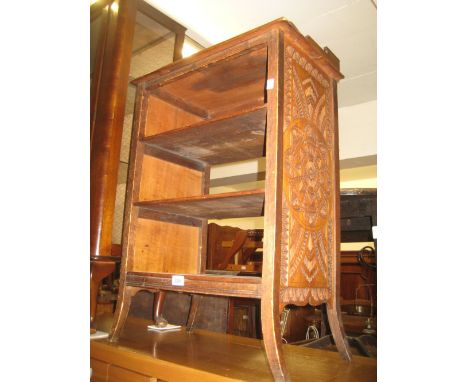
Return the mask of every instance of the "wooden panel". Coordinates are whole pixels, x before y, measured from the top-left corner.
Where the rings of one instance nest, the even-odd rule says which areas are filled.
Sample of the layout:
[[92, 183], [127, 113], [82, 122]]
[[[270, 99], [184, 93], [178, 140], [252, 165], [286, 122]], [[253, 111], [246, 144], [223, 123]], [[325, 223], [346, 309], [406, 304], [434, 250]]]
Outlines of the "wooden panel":
[[201, 194], [202, 190], [202, 179], [203, 173], [199, 171], [191, 169], [153, 157], [146, 154], [143, 158], [140, 188], [139, 193], [139, 201], [171, 198], [197, 196]]
[[283, 261], [281, 283], [283, 287], [281, 300], [286, 303], [318, 305], [328, 299], [333, 280], [332, 272], [335, 256], [334, 244], [335, 222], [334, 142], [335, 136], [334, 126], [331, 122], [332, 110], [331, 98], [333, 89], [328, 78], [316, 67], [311, 57], [298, 46], [290, 41], [286, 43], [284, 63], [285, 67], [285, 81], [284, 85], [285, 101], [283, 144], [283, 190], [283, 237], [282, 250], [285, 255]]
[[[353, 303], [354, 299], [366, 300], [370, 301], [371, 295], [375, 306], [377, 305], [377, 270], [360, 264], [357, 259], [358, 259], [359, 251], [341, 251], [341, 270], [340, 274], [341, 282], [340, 294], [345, 303]], [[374, 266], [376, 265], [375, 258], [370, 259], [366, 256], [364, 260], [368, 263]]]
[[190, 100], [191, 106], [207, 111], [210, 116], [223, 113], [227, 110], [238, 110], [249, 105], [262, 105], [264, 102], [266, 74], [266, 67], [267, 49], [265, 47], [247, 50], [242, 53], [214, 63], [163, 85], [164, 92], [171, 94], [174, 99]]
[[165, 149], [192, 160], [200, 160], [212, 165], [256, 158], [264, 156], [265, 152], [264, 142], [265, 137], [266, 110], [263, 106], [218, 119], [201, 122], [186, 128], [179, 129], [146, 138], [145, 142], [150, 145]]
[[343, 189], [341, 192], [341, 198], [340, 202], [341, 208], [341, 242], [364, 242], [373, 240], [372, 231], [372, 226], [377, 226], [377, 193], [376, 189]]
[[108, 381], [111, 382], [157, 382], [156, 378], [145, 375], [132, 371], [113, 365], [111, 365], [109, 369], [109, 377]]
[[135, 271], [150, 272], [197, 273], [198, 267], [199, 228], [185, 225], [181, 225], [139, 218], [136, 227], [135, 242], [134, 246], [135, 250], [132, 269], [129, 269]]
[[95, 359], [91, 358], [90, 362], [90, 366], [92, 370], [91, 381], [92, 382], [107, 382], [108, 380], [108, 374], [109, 364], [103, 362]]
[[261, 338], [260, 319], [260, 301], [257, 299], [246, 299], [230, 298], [229, 301], [228, 314], [227, 333], [246, 337], [257, 338]]
[[145, 136], [154, 135], [166, 131], [190, 125], [203, 120], [204, 119], [199, 116], [188, 112], [180, 108], [162, 100], [154, 96], [150, 96], [148, 100], [148, 107], [145, 128]]
[[110, 256], [112, 240], [112, 231], [116, 194], [116, 185], [118, 173], [121, 142], [125, 110], [125, 103], [128, 81], [136, 7], [134, 1], [125, 1], [120, 4], [117, 12], [109, 12], [107, 7], [102, 16], [107, 19], [101, 34], [101, 42], [96, 53], [96, 58], [91, 89], [90, 154], [90, 254], [92, 258], [103, 256]]
[[134, 204], [155, 211], [166, 213], [200, 218], [219, 219], [241, 217], [249, 217], [262, 216], [264, 200], [264, 189], [253, 190], [220, 194], [208, 195], [193, 197], [163, 200], [139, 202]]
[[221, 264], [224, 259], [227, 252], [233, 244], [230, 244], [227, 250], [223, 245], [225, 240], [232, 239], [231, 241], [232, 243], [237, 231], [238, 233], [241, 229], [237, 227], [224, 226], [220, 226], [214, 223], [210, 223], [208, 226], [208, 237], [207, 260], [207, 269], [218, 269], [215, 265]]
[[261, 278], [252, 276], [212, 275], [207, 274], [201, 275], [185, 275], [185, 286], [173, 286], [172, 283], [171, 275], [163, 274], [140, 273], [132, 272], [127, 274], [126, 285], [131, 286], [157, 290], [160, 289], [191, 293], [229, 296], [238, 297], [246, 297], [259, 298], [261, 294]]

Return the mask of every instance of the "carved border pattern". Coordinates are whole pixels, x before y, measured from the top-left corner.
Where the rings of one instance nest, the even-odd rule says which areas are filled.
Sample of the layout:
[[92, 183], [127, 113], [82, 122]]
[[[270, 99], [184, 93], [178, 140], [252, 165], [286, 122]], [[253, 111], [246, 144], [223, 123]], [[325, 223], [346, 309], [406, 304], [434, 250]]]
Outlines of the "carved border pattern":
[[285, 122], [283, 134], [283, 167], [284, 175], [282, 209], [281, 269], [280, 282], [280, 299], [283, 304], [292, 303], [298, 305], [317, 305], [328, 300], [332, 293], [333, 249], [333, 206], [334, 188], [330, 174], [333, 167], [333, 157], [334, 133], [331, 119], [330, 84], [326, 77], [293, 47], [289, 44], [286, 48], [285, 73]]

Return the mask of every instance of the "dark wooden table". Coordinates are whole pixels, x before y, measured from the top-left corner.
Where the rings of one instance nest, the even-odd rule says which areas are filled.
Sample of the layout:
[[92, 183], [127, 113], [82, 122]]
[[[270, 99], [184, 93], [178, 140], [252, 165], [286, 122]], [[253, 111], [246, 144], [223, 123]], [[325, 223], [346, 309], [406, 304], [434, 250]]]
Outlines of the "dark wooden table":
[[[174, 332], [160, 333], [148, 332], [146, 327], [151, 321], [129, 317], [119, 341], [113, 344], [105, 340], [92, 340], [90, 349], [93, 374], [91, 381], [157, 381], [205, 381], [272, 381], [273, 377], [269, 369], [265, 353], [262, 349], [263, 344], [260, 340], [223, 334], [197, 329], [189, 335], [184, 329]], [[376, 360], [355, 356], [350, 364], [342, 360], [338, 353], [323, 350], [303, 348], [291, 345], [284, 345], [286, 363], [291, 374], [291, 381], [350, 381], [366, 382], [376, 381]], [[111, 316], [105, 314], [97, 324], [99, 330], [109, 330]]]

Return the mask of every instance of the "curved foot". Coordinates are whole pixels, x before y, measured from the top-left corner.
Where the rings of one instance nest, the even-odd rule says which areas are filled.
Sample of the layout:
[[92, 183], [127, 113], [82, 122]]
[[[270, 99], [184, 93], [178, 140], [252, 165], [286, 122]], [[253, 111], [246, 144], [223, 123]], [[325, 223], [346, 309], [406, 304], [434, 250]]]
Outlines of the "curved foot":
[[116, 342], [120, 335], [129, 312], [132, 297], [139, 291], [139, 288], [130, 287], [126, 286], [128, 287], [123, 287], [118, 300], [113, 322], [109, 337], [110, 342]]
[[279, 382], [290, 380], [289, 375], [286, 369], [285, 361], [282, 346], [281, 332], [279, 323], [280, 319], [279, 310], [277, 306], [275, 307], [271, 299], [265, 297], [261, 302], [262, 328], [264, 345], [269, 365], [275, 381]]
[[352, 355], [343, 327], [340, 313], [336, 307], [332, 307], [327, 304], [327, 310], [328, 322], [336, 345], [341, 357], [347, 361], [351, 361]]

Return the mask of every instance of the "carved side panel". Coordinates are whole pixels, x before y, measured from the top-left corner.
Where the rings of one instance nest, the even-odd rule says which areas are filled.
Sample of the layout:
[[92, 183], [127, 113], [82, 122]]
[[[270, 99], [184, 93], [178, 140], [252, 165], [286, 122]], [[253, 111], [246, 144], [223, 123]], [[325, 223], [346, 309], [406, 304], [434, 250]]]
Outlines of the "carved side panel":
[[334, 127], [332, 123], [332, 107], [331, 98], [333, 89], [328, 78], [315, 68], [312, 59], [293, 46], [286, 44], [285, 53], [283, 156], [282, 237], [281, 289], [280, 296], [281, 302], [299, 305], [311, 304], [316, 305], [326, 301], [331, 293], [331, 275], [334, 252], [333, 245], [334, 213], [333, 207], [334, 189]]

